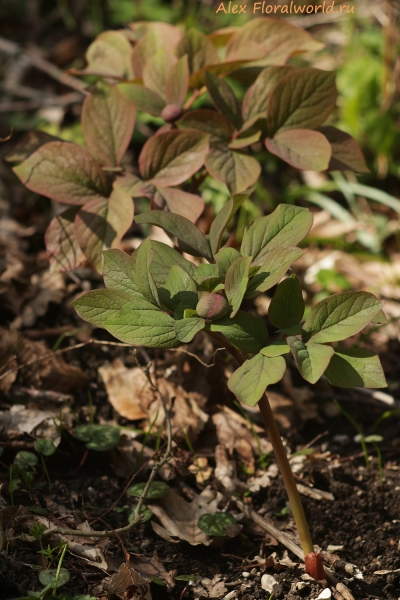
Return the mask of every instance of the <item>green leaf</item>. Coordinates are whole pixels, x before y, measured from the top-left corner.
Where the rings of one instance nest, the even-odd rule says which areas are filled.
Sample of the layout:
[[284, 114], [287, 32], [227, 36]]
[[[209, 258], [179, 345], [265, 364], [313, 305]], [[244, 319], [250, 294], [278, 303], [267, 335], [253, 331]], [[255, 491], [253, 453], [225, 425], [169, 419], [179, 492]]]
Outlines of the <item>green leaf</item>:
[[103, 252], [104, 259], [103, 274], [105, 286], [110, 289], [124, 292], [131, 297], [134, 302], [138, 297], [142, 298], [138, 287], [136, 283], [135, 272], [135, 260], [124, 252], [117, 249], [114, 249]]
[[123, 342], [135, 345], [141, 345], [154, 348], [169, 348], [179, 346], [179, 341], [175, 334], [174, 328], [175, 320], [169, 315], [159, 310], [158, 311], [150, 304], [152, 310], [146, 308], [145, 310], [141, 309], [140, 305], [135, 303], [135, 309], [125, 308], [114, 315], [102, 324], [103, 327], [118, 339]]
[[218, 512], [214, 514], [203, 514], [198, 520], [198, 527], [201, 531], [207, 535], [217, 537], [223, 537], [227, 536], [227, 532], [226, 527], [232, 525], [236, 525], [237, 521], [232, 514], [225, 512]]
[[57, 580], [57, 569], [44, 570], [40, 571], [39, 575], [39, 579], [42, 585], [47, 586], [53, 587], [57, 582], [57, 589], [67, 583], [70, 579], [70, 574], [68, 570], [64, 568], [60, 568], [58, 578]]
[[336, 103], [335, 73], [311, 68], [295, 69], [288, 74], [276, 85], [269, 98], [267, 110], [267, 125], [271, 136], [279, 130], [290, 129], [314, 129], [322, 125], [334, 108]]
[[51, 221], [45, 233], [45, 243], [50, 265], [50, 272], [74, 270], [80, 266], [84, 260], [84, 256], [75, 237], [74, 230], [74, 223], [76, 215], [81, 208], [78, 206], [71, 207], [54, 217]]
[[[245, 296], [245, 298], [255, 298], [259, 293], [264, 292], [277, 284], [289, 268], [291, 264], [297, 260], [303, 255], [305, 251], [296, 247], [279, 247], [275, 248], [268, 253], [263, 255], [263, 261], [259, 269], [249, 282]], [[251, 264], [258, 266], [255, 261]]]
[[136, 35], [139, 41], [135, 46], [132, 55], [132, 63], [136, 79], [142, 79], [145, 71], [145, 67], [158, 51], [168, 49], [172, 58], [174, 55], [174, 50], [181, 36], [181, 32], [174, 27], [165, 23], [149, 23], [145, 30], [137, 31]]
[[77, 205], [83, 204], [89, 200], [104, 198], [108, 193], [109, 187], [106, 176], [102, 170], [100, 165], [86, 149], [75, 144], [64, 142], [50, 142], [41, 147], [22, 163], [13, 169], [23, 184], [30, 190], [48, 197], [61, 203]]
[[17, 466], [24, 470], [28, 470], [35, 467], [38, 463], [38, 457], [31, 452], [27, 451], [19, 451], [15, 457], [13, 463]]
[[135, 276], [135, 280], [140, 292], [145, 299], [156, 307], [161, 307], [161, 304], [157, 288], [150, 269], [152, 260], [152, 250], [151, 241], [148, 237], [139, 247], [136, 255]]
[[153, 259], [150, 268], [154, 279], [158, 287], [163, 286], [167, 279], [173, 265], [177, 265], [193, 277], [195, 270], [195, 265], [186, 259], [177, 251], [163, 243], [152, 240]]
[[249, 271], [252, 258], [250, 257], [240, 257], [234, 261], [227, 271], [225, 281], [225, 290], [227, 298], [232, 307], [232, 312], [229, 318], [233, 318], [239, 310], [245, 294], [249, 280]]
[[260, 353], [264, 356], [269, 357], [274, 357], [281, 356], [285, 354], [290, 353], [290, 349], [285, 340], [277, 340], [272, 342], [267, 346], [265, 348], [261, 349]]
[[347, 338], [361, 331], [378, 313], [383, 305], [373, 294], [366, 292], [354, 292], [350, 291], [333, 295], [319, 302], [316, 306], [312, 308], [303, 326], [303, 330], [305, 334], [305, 339], [321, 343], [339, 341]]
[[265, 323], [263, 319], [259, 317], [243, 311], [239, 311], [233, 319], [228, 316], [211, 323], [207, 326], [211, 332], [215, 332], [222, 333], [234, 347], [244, 352], [248, 352], [254, 354], [258, 352], [265, 346], [268, 340], [268, 331]]
[[[145, 499], [158, 499], [166, 496], [170, 493], [171, 489], [165, 482], [161, 481], [155, 481], [151, 483], [151, 484]], [[128, 495], [140, 498], [145, 490], [146, 482], [134, 484], [128, 488], [126, 492]]]
[[55, 453], [56, 449], [55, 445], [52, 441], [45, 438], [40, 438], [35, 441], [34, 445], [35, 451], [45, 456], [50, 456]]
[[187, 272], [178, 265], [173, 265], [170, 270], [168, 277], [163, 287], [159, 291], [160, 297], [165, 305], [171, 310], [174, 310], [179, 307], [184, 308], [182, 309], [189, 308], [195, 309], [198, 299], [197, 287], [195, 282]]
[[230, 221], [243, 203], [249, 196], [249, 194], [237, 194], [228, 200], [228, 201], [218, 213], [212, 223], [210, 229], [210, 244], [213, 255], [217, 254], [220, 248], [222, 241], [223, 235]]
[[[218, 269], [220, 278], [223, 282], [225, 280], [226, 274], [229, 268], [234, 261], [241, 256], [239, 252], [235, 248], [228, 247], [218, 251], [214, 256]], [[210, 241], [212, 244], [211, 231], [210, 231]], [[211, 226], [215, 223], [216, 218]]]
[[188, 343], [193, 340], [193, 339], [197, 333], [205, 328], [206, 323], [204, 319], [198, 318], [191, 318], [179, 320], [175, 322], [175, 332], [177, 337], [180, 341], [184, 343]]
[[235, 194], [242, 192], [254, 184], [258, 179], [261, 172], [261, 168], [257, 160], [245, 153], [222, 147], [216, 147], [211, 149], [206, 158], [205, 165], [211, 176], [220, 181], [226, 184], [231, 193]]
[[210, 72], [206, 71], [205, 74], [205, 81], [207, 88], [207, 90], [216, 108], [238, 129], [241, 127], [242, 121], [240, 105], [232, 89], [226, 81]]
[[227, 47], [227, 56], [229, 60], [240, 57], [247, 49], [253, 45], [258, 49], [257, 58], [263, 59], [258, 63], [277, 65], [284, 64], [288, 58], [295, 54], [311, 51], [316, 51], [322, 48], [322, 44], [313, 39], [307, 32], [282, 20], [278, 21], [272, 18], [259, 17], [261, 18], [251, 19], [236, 32], [231, 38]]
[[300, 322], [304, 314], [305, 304], [302, 294], [301, 285], [296, 275], [292, 275], [279, 284], [268, 309], [268, 316], [272, 324], [279, 329], [284, 329], [292, 327]]
[[119, 246], [121, 240], [123, 236], [130, 227], [133, 220], [134, 212], [133, 202], [130, 196], [120, 188], [116, 186], [108, 199], [94, 199], [87, 202], [76, 215], [75, 222], [75, 234], [81, 250], [97, 270], [101, 273], [103, 262], [102, 251]]
[[204, 208], [204, 201], [200, 196], [186, 192], [177, 188], [161, 187], [157, 186], [157, 191], [164, 200], [170, 212], [180, 215], [195, 223], [203, 212]]
[[152, 200], [156, 192], [156, 188], [151, 183], [145, 182], [140, 178], [132, 174], [128, 174], [121, 177], [117, 177], [114, 183], [114, 188], [118, 187], [122, 189], [127, 193], [133, 198], [140, 198], [144, 197]]
[[86, 443], [86, 449], [102, 452], [109, 451], [117, 446], [119, 442], [120, 432], [119, 428], [114, 426], [103, 424], [91, 424], [87, 425], [80, 425], [72, 429], [73, 434], [80, 440]]
[[305, 344], [295, 336], [288, 336], [287, 340], [299, 371], [302, 377], [307, 381], [313, 384], [316, 383], [325, 371], [334, 353], [333, 347], [310, 342]]
[[61, 139], [39, 130], [35, 130], [30, 132], [19, 142], [14, 146], [12, 150], [3, 156], [4, 160], [7, 162], [14, 162], [19, 163], [25, 160], [43, 145], [49, 142], [58, 141]]
[[280, 131], [271, 139], [269, 138], [265, 140], [266, 148], [273, 154], [277, 156], [292, 166], [299, 169], [321, 171], [328, 169], [329, 162], [331, 158], [331, 147], [325, 136], [318, 132], [306, 129], [292, 129], [288, 130]]
[[381, 388], [387, 387], [385, 376], [379, 358], [375, 353], [367, 349], [359, 348], [352, 348], [350, 349], [336, 349], [328, 368], [325, 373], [328, 380], [333, 386], [348, 388], [352, 387]]
[[233, 150], [238, 149], [242, 149], [254, 144], [259, 141], [262, 132], [260, 130], [256, 130], [256, 125], [255, 127], [236, 135], [229, 144], [228, 148]]
[[150, 137], [144, 145], [139, 157], [139, 167], [142, 177], [157, 186], [172, 186], [181, 184], [198, 171], [202, 167], [209, 148], [209, 136], [199, 132], [191, 131], [173, 130]]
[[318, 130], [326, 137], [332, 148], [332, 156], [329, 165], [328, 170], [348, 170], [363, 174], [370, 172], [365, 161], [362, 151], [355, 140], [348, 134], [332, 126], [324, 126]]
[[244, 234], [240, 252], [244, 256], [252, 256], [257, 260], [253, 263], [260, 266], [264, 259], [264, 255], [273, 249], [279, 246], [295, 246], [305, 238], [312, 225], [313, 219], [311, 212], [307, 209], [284, 204], [280, 204], [270, 215], [256, 219], [251, 226], [246, 229]]
[[135, 121], [135, 109], [132, 103], [122, 93], [117, 87], [103, 84], [98, 87], [85, 99], [82, 110], [82, 129], [85, 140], [90, 149], [103, 165], [113, 167], [118, 166], [131, 140]]
[[380, 443], [385, 439], [380, 435], [373, 434], [365, 437], [364, 436], [364, 441], [367, 443]]
[[188, 63], [190, 74], [196, 73], [208, 65], [218, 63], [219, 61], [217, 51], [215, 47], [208, 37], [203, 33], [191, 27], [184, 35], [177, 45], [176, 51], [176, 55], [180, 58], [186, 54], [188, 57]]
[[256, 122], [260, 118], [265, 119], [268, 101], [272, 91], [277, 83], [293, 69], [293, 67], [285, 66], [273, 66], [263, 69], [252, 86], [247, 91], [243, 100], [242, 107], [242, 113], [244, 122], [243, 129], [247, 129]]
[[187, 219], [181, 216], [161, 211], [148, 211], [135, 217], [136, 223], [149, 223], [162, 228], [170, 234], [175, 236], [196, 252], [210, 261], [214, 261], [208, 241], [202, 232], [192, 223]]
[[80, 317], [85, 320], [98, 327], [105, 327], [105, 322], [110, 318], [123, 309], [131, 310], [154, 311], [154, 306], [145, 300], [142, 296], [132, 297], [131, 291], [125, 292], [114, 289], [96, 290], [83, 294], [76, 300], [72, 304]]
[[383, 325], [385, 325], [389, 322], [383, 310], [380, 310], [377, 314], [371, 321], [371, 323]]
[[165, 100], [165, 87], [168, 73], [176, 62], [176, 58], [172, 53], [166, 52], [164, 48], [161, 48], [148, 60], [144, 66], [142, 74], [142, 78], [144, 86], [157, 94]]
[[219, 270], [216, 264], [201, 264], [196, 267], [195, 271], [194, 278], [198, 285], [200, 290], [205, 290], [212, 291], [215, 287], [215, 286], [221, 282], [221, 279], [219, 274]]
[[196, 130], [209, 135], [210, 137], [210, 148], [228, 145], [232, 138], [234, 131], [233, 125], [222, 115], [214, 111], [202, 109], [189, 112], [180, 119], [177, 123], [178, 129], [191, 130]]
[[281, 356], [273, 357], [266, 357], [261, 354], [257, 354], [254, 357], [244, 362], [231, 376], [228, 382], [228, 387], [242, 403], [248, 406], [254, 406], [260, 400], [268, 386], [278, 382], [283, 377], [286, 367], [285, 359]]
[[[142, 523], [144, 523], [150, 520], [151, 520], [154, 515], [152, 511], [146, 506], [142, 505], [140, 510], [141, 522]], [[134, 521], [136, 517], [136, 507], [133, 507], [131, 511], [128, 516], [128, 522], [130, 523]]]
[[148, 113], [154, 116], [160, 116], [165, 104], [163, 98], [151, 90], [147, 89], [143, 85], [132, 83], [120, 83], [117, 87], [128, 100], [133, 103], [138, 110]]
[[188, 91], [189, 83], [189, 75], [188, 58], [184, 54], [170, 70], [166, 79], [165, 92], [166, 105], [172, 104], [178, 106], [182, 106], [185, 100]]
[[88, 63], [88, 71], [111, 75], [127, 79], [131, 79], [133, 75], [131, 60], [132, 60], [132, 47], [123, 32], [107, 31], [100, 34], [89, 47], [86, 53], [86, 59]]

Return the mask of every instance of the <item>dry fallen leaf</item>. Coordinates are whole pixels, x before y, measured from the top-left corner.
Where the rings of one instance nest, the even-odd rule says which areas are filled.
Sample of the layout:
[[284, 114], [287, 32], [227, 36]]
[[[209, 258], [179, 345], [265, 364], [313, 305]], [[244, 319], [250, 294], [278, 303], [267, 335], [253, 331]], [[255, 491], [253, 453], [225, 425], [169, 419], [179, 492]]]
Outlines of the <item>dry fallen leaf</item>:
[[60, 273], [52, 273], [45, 271], [45, 273], [32, 275], [29, 287], [27, 291], [29, 298], [22, 308], [21, 312], [13, 321], [12, 326], [17, 329], [24, 326], [28, 327], [33, 325], [38, 317], [43, 316], [46, 312], [50, 302], [60, 304], [65, 296], [66, 290], [64, 275]]
[[155, 550], [152, 558], [147, 558], [144, 556], [136, 554], [130, 554], [130, 565], [145, 579], [150, 582], [155, 577], [162, 580], [166, 585], [170, 592], [175, 586], [175, 577], [177, 573], [175, 570], [168, 572], [160, 560], [156, 551]]
[[[43, 342], [30, 340], [14, 329], [9, 330], [0, 328], [0, 385], [8, 376], [8, 372], [18, 366], [24, 367], [16, 374], [20, 381], [28, 387], [52, 390], [67, 393], [79, 390], [85, 385], [86, 379], [80, 368], [69, 364], [60, 355], [52, 354]], [[8, 382], [3, 391], [8, 391], [13, 382], [11, 377]], [[44, 359], [39, 358], [47, 354]]]
[[116, 411], [122, 416], [131, 420], [143, 419], [147, 417], [147, 411], [148, 407], [154, 400], [154, 392], [151, 387], [147, 377], [141, 368], [126, 368], [121, 359], [116, 359], [110, 364], [108, 363], [103, 365], [99, 368], [99, 372], [104, 382], [110, 402]]
[[187, 392], [182, 386], [172, 383], [163, 377], [157, 378], [157, 385], [158, 391], [152, 387], [148, 378], [140, 367], [126, 368], [118, 358], [111, 364], [100, 367], [99, 371], [105, 383], [111, 404], [119, 414], [131, 420], [147, 418], [149, 422], [144, 425], [144, 429], [148, 428], [149, 424], [154, 421], [154, 428], [163, 425], [165, 417], [160, 398], [161, 393], [168, 407], [174, 397], [174, 406], [171, 416], [171, 421], [173, 436], [178, 439], [184, 439], [187, 435], [193, 443], [202, 431], [209, 418], [200, 406], [206, 404], [206, 398], [197, 392]]
[[218, 406], [218, 411], [212, 417], [212, 419], [217, 431], [217, 436], [220, 444], [226, 448], [231, 455], [236, 451], [241, 461], [247, 465], [254, 465], [254, 461], [251, 459], [250, 448], [254, 455], [258, 456], [259, 452], [258, 442], [259, 442], [262, 453], [267, 454], [272, 451], [272, 447], [269, 441], [261, 436], [265, 435], [265, 431], [253, 423], [254, 431], [260, 436], [258, 441], [250, 429], [248, 421], [238, 413], [225, 406]]
[[122, 598], [129, 598], [132, 600], [152, 600], [150, 586], [144, 578], [128, 563], [123, 563], [120, 567], [118, 572], [103, 582], [103, 589], [109, 594], [115, 594]]
[[148, 507], [161, 522], [162, 526], [152, 520], [153, 530], [165, 540], [175, 543], [184, 540], [193, 545], [203, 544], [209, 546], [213, 539], [200, 530], [197, 524], [199, 517], [204, 514], [216, 512], [218, 504], [221, 498], [221, 494], [215, 492], [208, 486], [202, 493], [191, 502], [186, 502], [183, 498], [172, 491], [166, 496], [158, 501], [157, 504], [148, 504]]
[[228, 591], [226, 586], [220, 575], [215, 575], [212, 580], [205, 578], [200, 583], [193, 587], [193, 592], [196, 598], [221, 598]]

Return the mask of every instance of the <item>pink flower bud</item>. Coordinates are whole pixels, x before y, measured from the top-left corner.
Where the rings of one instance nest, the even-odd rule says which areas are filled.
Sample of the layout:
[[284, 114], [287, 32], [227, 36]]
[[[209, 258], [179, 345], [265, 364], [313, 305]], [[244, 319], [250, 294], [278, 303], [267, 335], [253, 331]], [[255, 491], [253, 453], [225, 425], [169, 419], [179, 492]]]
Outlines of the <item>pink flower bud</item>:
[[174, 122], [182, 116], [182, 107], [174, 104], [170, 104], [166, 106], [165, 106], [163, 110], [162, 111], [161, 116], [167, 123], [171, 123]]
[[219, 294], [205, 293], [200, 299], [196, 307], [196, 311], [199, 316], [206, 319], [215, 320], [219, 319], [225, 316], [228, 312], [230, 307], [227, 300], [223, 296]]

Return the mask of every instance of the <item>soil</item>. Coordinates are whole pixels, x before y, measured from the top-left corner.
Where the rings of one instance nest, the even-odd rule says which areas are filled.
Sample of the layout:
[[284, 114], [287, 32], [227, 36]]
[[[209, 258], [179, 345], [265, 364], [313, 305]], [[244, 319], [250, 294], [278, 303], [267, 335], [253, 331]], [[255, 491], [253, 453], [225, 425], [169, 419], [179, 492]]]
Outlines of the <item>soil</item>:
[[[306, 458], [301, 476], [302, 482], [334, 495], [335, 501], [302, 498], [314, 543], [325, 550], [331, 545], [342, 547], [337, 552], [343, 560], [356, 564], [362, 570], [363, 580], [338, 572], [337, 577], [346, 584], [356, 600], [398, 600], [400, 596], [400, 512], [399, 425], [394, 417], [379, 431], [384, 437], [381, 449], [383, 463], [382, 482], [375, 452], [368, 469], [365, 465], [360, 445], [354, 441], [354, 429], [342, 415], [327, 417], [333, 405], [326, 397], [321, 403], [317, 419], [283, 433], [293, 451], [309, 443], [316, 435], [328, 431], [313, 447], [313, 452]], [[155, 550], [167, 571], [173, 570], [179, 575], [191, 575], [206, 583], [218, 574], [225, 585], [223, 597], [256, 600], [269, 598], [269, 593], [260, 587], [263, 573], [272, 574], [278, 583], [273, 589], [273, 600], [316, 599], [323, 589], [318, 583], [304, 580], [304, 570], [299, 566], [289, 568], [278, 563], [285, 550], [251, 522], [243, 520], [243, 530], [239, 535], [217, 547], [191, 546], [184, 542], [172, 544], [156, 536], [149, 521], [124, 537], [123, 544], [128, 551], [151, 559]], [[83, 466], [79, 466], [86, 447], [74, 439], [74, 450], [67, 439], [63, 439], [57, 454], [50, 458], [48, 466], [53, 483], [52, 501], [79, 517], [90, 520], [103, 514], [118, 498], [127, 482], [113, 473], [107, 454], [90, 452]], [[25, 542], [14, 542], [0, 556], [0, 600], [7, 600], [43, 589], [38, 580], [39, 547]], [[291, 516], [281, 511], [287, 504], [286, 492], [279, 476], [268, 487], [246, 499], [254, 509], [284, 528]], [[73, 352], [70, 360], [83, 368], [89, 380], [97, 386], [95, 401], [100, 415], [105, 419], [111, 415], [105, 391], [97, 378], [97, 369], [105, 359], [99, 347], [87, 347]], [[74, 594], [91, 594], [106, 574], [68, 553], [62, 565], [70, 571], [71, 579], [62, 589]], [[360, 402], [360, 398], [354, 397], [354, 402], [344, 394], [347, 409], [366, 432], [382, 411], [382, 407]], [[172, 592], [152, 582], [151, 587], [153, 600], [193, 598], [193, 586], [177, 580]], [[47, 494], [42, 490], [29, 499], [25, 493], [14, 493], [15, 504], [46, 506]], [[120, 512], [113, 510], [104, 517], [104, 521], [113, 528], [126, 525], [127, 509]], [[213, 383], [213, 396], [220, 401], [222, 390], [217, 387], [222, 380], [221, 364], [206, 373]], [[117, 565], [124, 561], [120, 540], [112, 538], [107, 555]], [[264, 565], [251, 563], [256, 555], [267, 557], [276, 552], [277, 566], [264, 569]], [[77, 396], [76, 412], [87, 402], [86, 392]], [[201, 491], [191, 475], [183, 480], [197, 493]], [[124, 356], [127, 365], [131, 360], [123, 349], [112, 350], [112, 356]], [[7, 448], [1, 459], [7, 464], [12, 460], [13, 452]], [[118, 506], [131, 505], [131, 499], [124, 496]], [[289, 552], [289, 556], [295, 564], [299, 560]], [[380, 576], [375, 571], [388, 571]]]

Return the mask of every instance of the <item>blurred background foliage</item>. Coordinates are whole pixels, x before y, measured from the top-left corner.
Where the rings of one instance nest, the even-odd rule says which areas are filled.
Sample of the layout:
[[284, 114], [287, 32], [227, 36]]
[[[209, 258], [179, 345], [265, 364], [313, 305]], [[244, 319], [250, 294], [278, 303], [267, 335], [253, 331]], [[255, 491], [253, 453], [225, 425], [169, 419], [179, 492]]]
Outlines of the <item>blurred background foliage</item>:
[[[317, 247], [323, 246], [358, 255], [386, 259], [399, 251], [400, 173], [400, 0], [355, 0], [353, 14], [328, 14], [290, 15], [286, 17], [294, 24], [304, 28], [326, 46], [319, 54], [294, 57], [292, 63], [337, 71], [338, 105], [334, 119], [340, 128], [351, 134], [360, 143], [371, 173], [358, 177], [352, 174], [299, 172], [272, 155], [260, 152], [263, 170], [253, 201], [245, 203], [238, 216], [236, 235], [239, 242], [246, 223], [282, 202], [313, 206], [320, 216], [312, 238]], [[215, 14], [220, 2], [212, 0], [63, 0], [2, 0], [0, 7], [0, 67], [2, 99], [0, 103], [0, 136], [5, 137], [13, 126], [15, 142], [25, 132], [38, 128], [67, 140], [83, 143], [79, 120], [80, 104], [75, 102], [65, 106], [40, 105], [40, 94], [44, 92], [59, 93], [61, 85], [39, 71], [25, 68], [17, 53], [11, 56], [4, 51], [4, 40], [15, 42], [21, 49], [34, 50], [62, 69], [85, 67], [84, 53], [96, 35], [105, 30], [125, 27], [129, 22], [141, 20], [163, 21], [182, 27], [195, 26], [208, 34], [222, 27], [239, 26], [252, 16], [249, 2], [246, 15], [225, 14], [222, 10]], [[208, 177], [200, 190], [212, 213], [220, 209], [229, 195], [224, 185]], [[136, 126], [132, 145], [134, 152], [143, 144], [150, 131], [160, 126], [156, 118], [141, 113]], [[320, 288], [346, 289], [348, 281], [341, 276], [328, 283], [330, 269], [317, 280]], [[230, 80], [239, 96], [243, 93], [238, 83]], [[284, 0], [270, 0], [269, 4], [288, 5]], [[321, 3], [298, 0], [297, 6]], [[204, 96], [198, 104], [208, 103]], [[344, 3], [336, 0], [336, 7]]]

